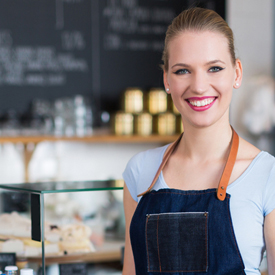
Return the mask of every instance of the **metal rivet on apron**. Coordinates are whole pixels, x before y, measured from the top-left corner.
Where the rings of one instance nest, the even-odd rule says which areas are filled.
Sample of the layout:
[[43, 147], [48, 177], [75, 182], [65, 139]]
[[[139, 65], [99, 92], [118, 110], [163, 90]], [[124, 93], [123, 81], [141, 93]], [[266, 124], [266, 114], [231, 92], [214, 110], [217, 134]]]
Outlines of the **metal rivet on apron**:
[[223, 196], [222, 192], [221, 194], [220, 192], [220, 196]]
[[221, 189], [224, 190], [224, 186], [222, 186]]

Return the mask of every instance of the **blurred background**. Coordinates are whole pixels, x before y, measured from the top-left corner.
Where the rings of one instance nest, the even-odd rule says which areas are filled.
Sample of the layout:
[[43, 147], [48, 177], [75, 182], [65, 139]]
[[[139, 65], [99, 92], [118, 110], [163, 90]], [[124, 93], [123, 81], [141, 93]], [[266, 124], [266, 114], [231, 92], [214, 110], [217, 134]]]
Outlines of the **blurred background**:
[[[265, 0], [260, 3], [256, 0], [229, 0], [225, 1], [205, 0], [201, 1], [183, 0], [158, 1], [154, 0], [107, 0], [103, 1], [71, 0], [34, 1], [28, 0], [3, 0], [0, 4], [0, 109], [0, 183], [17, 183], [26, 181], [57, 180], [84, 180], [113, 178], [119, 179], [129, 158], [138, 151], [170, 142], [179, 133], [183, 130], [178, 114], [163, 90], [162, 75], [160, 68], [164, 34], [167, 26], [174, 16], [183, 9], [193, 5], [216, 9], [228, 22], [235, 34], [236, 54], [242, 61], [244, 73], [243, 83], [240, 89], [234, 91], [231, 107], [231, 124], [244, 137], [263, 150], [274, 153], [274, 125], [275, 121], [274, 100], [274, 47], [274, 0]], [[95, 139], [96, 135], [107, 138], [113, 135], [118, 136], [115, 140]], [[144, 137], [141, 141], [135, 142], [133, 137], [138, 135]], [[161, 139], [151, 138], [162, 135]]]
[[[138, 152], [172, 142], [183, 130], [178, 113], [163, 89], [162, 72], [160, 68], [164, 37], [167, 26], [176, 15], [186, 8], [195, 5], [216, 10], [229, 24], [235, 35], [236, 56], [242, 60], [244, 74], [242, 86], [234, 91], [230, 117], [231, 123], [239, 134], [261, 149], [275, 154], [275, 96], [275, 42], [275, 2], [271, 0], [116, 0], [1, 0], [0, 5], [0, 184], [9, 183], [108, 180], [121, 180], [123, 171], [129, 159]], [[119, 221], [122, 229], [122, 191], [78, 194], [67, 196], [51, 196], [46, 202], [46, 206], [59, 217], [77, 213], [79, 220], [99, 213], [113, 222]], [[105, 221], [97, 226], [101, 232], [111, 224]], [[109, 209], [117, 210], [107, 215]]]

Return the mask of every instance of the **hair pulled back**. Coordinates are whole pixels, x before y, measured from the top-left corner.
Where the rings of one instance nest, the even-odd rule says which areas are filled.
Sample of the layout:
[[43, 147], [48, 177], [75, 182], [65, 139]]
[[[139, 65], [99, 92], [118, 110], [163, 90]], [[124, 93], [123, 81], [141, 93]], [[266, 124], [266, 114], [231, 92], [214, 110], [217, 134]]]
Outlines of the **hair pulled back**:
[[236, 60], [235, 53], [233, 32], [224, 19], [218, 14], [215, 11], [198, 7], [194, 7], [183, 11], [176, 17], [173, 20], [171, 24], [168, 28], [166, 34], [164, 48], [162, 56], [163, 68], [166, 72], [168, 70], [169, 50], [168, 51], [170, 41], [180, 34], [185, 31], [210, 31], [219, 33], [225, 36], [228, 40], [229, 52], [231, 56], [232, 62], [234, 65]]

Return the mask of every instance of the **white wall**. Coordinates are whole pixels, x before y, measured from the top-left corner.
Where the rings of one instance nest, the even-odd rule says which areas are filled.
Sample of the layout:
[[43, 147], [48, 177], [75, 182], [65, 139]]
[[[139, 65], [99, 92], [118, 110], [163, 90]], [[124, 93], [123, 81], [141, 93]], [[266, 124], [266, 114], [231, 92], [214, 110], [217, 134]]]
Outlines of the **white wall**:
[[38, 145], [35, 151], [29, 166], [29, 177], [31, 181], [35, 182], [39, 181], [58, 180], [73, 181], [117, 179], [122, 179], [122, 173], [125, 168], [128, 161], [135, 153], [159, 146], [161, 144], [155, 143], [144, 143], [140, 144], [130, 143], [123, 144], [119, 143], [92, 143], [70, 142], [59, 142], [55, 143], [51, 142], [43, 142]]
[[250, 135], [245, 128], [242, 122], [243, 111], [251, 95], [251, 87], [249, 87], [252, 80], [256, 76], [262, 75], [267, 76], [272, 76], [273, 61], [274, 21], [274, 6], [273, 0], [227, 0], [227, 20], [234, 33], [235, 37], [236, 53], [237, 57], [241, 59], [243, 66], [244, 77], [242, 86], [234, 92], [231, 108], [231, 123], [240, 135], [259, 146], [268, 147], [263, 149], [268, 149], [269, 144], [261, 143], [257, 138]]
[[273, 0], [227, 0], [227, 20], [235, 35], [236, 55], [243, 61], [244, 73], [245, 78], [261, 73], [272, 75], [272, 58], [273, 48], [272, 50], [274, 36], [273, 15]]

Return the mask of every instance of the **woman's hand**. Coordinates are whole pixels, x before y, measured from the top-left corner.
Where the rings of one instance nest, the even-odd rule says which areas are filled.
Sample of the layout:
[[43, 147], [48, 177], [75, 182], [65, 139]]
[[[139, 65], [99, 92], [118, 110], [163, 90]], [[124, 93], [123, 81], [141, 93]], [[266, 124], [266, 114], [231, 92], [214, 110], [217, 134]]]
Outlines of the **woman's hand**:
[[267, 256], [268, 271], [268, 275], [275, 275], [275, 209], [265, 217], [264, 228], [264, 233], [266, 246]]
[[123, 200], [124, 204], [125, 222], [125, 245], [124, 256], [123, 271], [122, 275], [135, 275], [135, 267], [130, 238], [129, 229], [133, 214], [134, 214], [137, 204], [137, 203], [132, 197], [125, 183], [124, 185], [124, 193]]

